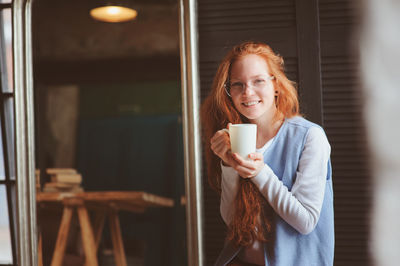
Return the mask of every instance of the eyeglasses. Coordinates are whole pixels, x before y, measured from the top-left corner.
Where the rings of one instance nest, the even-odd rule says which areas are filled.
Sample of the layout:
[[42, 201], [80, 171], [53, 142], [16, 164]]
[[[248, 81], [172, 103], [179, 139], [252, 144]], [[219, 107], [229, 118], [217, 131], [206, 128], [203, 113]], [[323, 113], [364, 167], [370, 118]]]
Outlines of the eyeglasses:
[[[238, 95], [242, 93], [246, 87], [246, 83], [239, 82], [235, 82], [231, 84], [230, 84], [229, 81], [225, 82], [224, 87], [226, 92], [229, 97], [232, 97], [232, 95]], [[250, 86], [255, 90], [261, 91], [265, 88], [267, 84], [267, 80], [272, 80], [276, 78], [273, 76], [267, 76], [265, 77], [258, 77], [250, 81]]]

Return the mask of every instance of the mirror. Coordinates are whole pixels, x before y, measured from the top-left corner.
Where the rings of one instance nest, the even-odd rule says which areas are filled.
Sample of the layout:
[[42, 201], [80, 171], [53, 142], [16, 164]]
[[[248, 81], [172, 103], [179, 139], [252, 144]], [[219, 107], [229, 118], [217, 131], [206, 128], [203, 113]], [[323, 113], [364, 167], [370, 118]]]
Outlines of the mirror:
[[[187, 265], [186, 242], [184, 168], [179, 37], [178, 1], [131, 1], [139, 13], [134, 21], [113, 24], [93, 20], [89, 15], [89, 10], [93, 7], [91, 1], [36, 0], [32, 6], [32, 54], [33, 62], [36, 168], [40, 186], [37, 193], [37, 205], [39, 236], [39, 264], [48, 265], [59, 262], [63, 265], [81, 265], [95, 262], [101, 265]], [[92, 231], [93, 239], [83, 236]], [[69, 235], [63, 240], [62, 233]]]

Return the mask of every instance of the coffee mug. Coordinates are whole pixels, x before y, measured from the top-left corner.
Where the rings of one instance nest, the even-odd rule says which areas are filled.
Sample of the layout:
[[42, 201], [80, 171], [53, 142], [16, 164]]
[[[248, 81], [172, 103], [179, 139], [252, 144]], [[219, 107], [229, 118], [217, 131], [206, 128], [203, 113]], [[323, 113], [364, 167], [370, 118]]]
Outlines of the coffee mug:
[[237, 153], [244, 158], [249, 160], [248, 155], [255, 152], [256, 150], [257, 124], [230, 124], [229, 129], [223, 129], [230, 135], [230, 140], [232, 153]]

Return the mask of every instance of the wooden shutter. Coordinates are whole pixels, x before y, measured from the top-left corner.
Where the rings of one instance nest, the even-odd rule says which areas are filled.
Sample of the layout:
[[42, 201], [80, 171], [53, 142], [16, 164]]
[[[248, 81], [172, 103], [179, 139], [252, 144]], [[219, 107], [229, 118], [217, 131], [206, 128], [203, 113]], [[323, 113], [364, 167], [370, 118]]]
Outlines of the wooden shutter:
[[359, 21], [357, 14], [359, 6], [353, 1], [342, 1], [320, 0], [319, 5], [321, 53], [323, 115], [324, 126], [332, 147], [332, 159], [335, 205], [335, 229], [336, 243], [335, 266], [356, 265], [369, 265], [368, 249], [367, 245], [370, 202], [370, 172], [368, 168], [368, 152], [362, 113], [362, 100], [358, 73], [357, 28]]

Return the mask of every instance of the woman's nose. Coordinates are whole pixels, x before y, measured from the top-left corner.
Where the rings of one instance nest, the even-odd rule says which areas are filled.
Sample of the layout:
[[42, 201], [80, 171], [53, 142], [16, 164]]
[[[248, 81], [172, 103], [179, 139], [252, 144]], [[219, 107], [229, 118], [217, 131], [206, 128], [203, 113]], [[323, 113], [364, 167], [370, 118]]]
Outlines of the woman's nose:
[[243, 89], [242, 94], [249, 95], [253, 94], [254, 92], [253, 88], [252, 86], [248, 84], [244, 84], [244, 88]]

